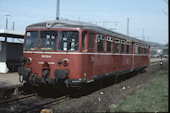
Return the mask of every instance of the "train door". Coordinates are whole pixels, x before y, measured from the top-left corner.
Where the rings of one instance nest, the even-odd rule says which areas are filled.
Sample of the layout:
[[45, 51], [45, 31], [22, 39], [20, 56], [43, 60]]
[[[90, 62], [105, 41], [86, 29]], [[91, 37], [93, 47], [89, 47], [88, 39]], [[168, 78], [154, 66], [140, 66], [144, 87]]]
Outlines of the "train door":
[[89, 32], [88, 39], [88, 51], [89, 55], [88, 56], [89, 70], [89, 79], [92, 80], [93, 79], [94, 67], [94, 46], [95, 34], [91, 32]]

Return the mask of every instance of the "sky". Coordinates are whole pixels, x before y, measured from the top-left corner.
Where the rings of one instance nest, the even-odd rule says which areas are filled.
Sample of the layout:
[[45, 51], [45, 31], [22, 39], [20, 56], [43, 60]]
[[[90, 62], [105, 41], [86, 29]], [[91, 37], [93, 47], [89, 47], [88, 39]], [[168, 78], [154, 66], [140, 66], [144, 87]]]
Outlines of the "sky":
[[[168, 0], [60, 0], [60, 17], [64, 19], [75, 20], [93, 23], [115, 31], [123, 34], [127, 34], [127, 18], [129, 18], [129, 35], [137, 38], [142, 40], [160, 43], [160, 44], [164, 44], [168, 43], [169, 39], [168, 40], [169, 35], [168, 28], [169, 28], [168, 23]], [[0, 29], [6, 29], [6, 20], [7, 16], [4, 15], [8, 15], [8, 29], [11, 30], [14, 22], [14, 27], [15, 31], [21, 32], [25, 32], [25, 28], [29, 25], [34, 23], [41, 22], [49, 20], [55, 20], [56, 16], [56, 8], [57, 0], [0, 0]]]

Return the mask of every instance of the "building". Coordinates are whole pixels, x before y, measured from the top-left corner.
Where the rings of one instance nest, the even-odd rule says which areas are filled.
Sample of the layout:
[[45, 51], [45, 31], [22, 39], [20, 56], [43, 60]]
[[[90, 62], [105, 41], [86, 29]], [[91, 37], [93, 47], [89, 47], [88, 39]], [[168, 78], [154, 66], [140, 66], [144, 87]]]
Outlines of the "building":
[[19, 60], [22, 55], [23, 45], [24, 33], [14, 31], [4, 30], [0, 30], [0, 73], [7, 73], [8, 71], [12, 71], [16, 70], [19, 65], [21, 65], [19, 61]]

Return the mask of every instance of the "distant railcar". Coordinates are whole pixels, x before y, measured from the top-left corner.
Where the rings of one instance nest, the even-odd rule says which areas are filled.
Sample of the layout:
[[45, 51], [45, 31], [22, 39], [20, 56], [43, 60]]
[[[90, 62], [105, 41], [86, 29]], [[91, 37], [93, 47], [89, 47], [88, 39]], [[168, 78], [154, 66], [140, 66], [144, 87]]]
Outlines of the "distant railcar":
[[109, 30], [99, 26], [88, 23], [82, 22], [73, 21], [65, 20], [58, 20], [54, 21], [51, 21], [33, 24], [26, 27], [25, 40], [23, 50], [23, 56], [21, 59], [23, 65], [19, 68], [18, 72], [20, 76], [23, 76], [23, 80], [29, 83], [38, 84], [51, 84], [55, 85], [59, 83], [64, 83], [67, 87], [71, 87], [80, 86], [81, 84], [88, 83], [92, 82], [98, 79], [109, 76], [118, 75], [136, 70], [140, 70], [145, 68], [149, 65], [150, 59], [150, 47], [147, 42]]

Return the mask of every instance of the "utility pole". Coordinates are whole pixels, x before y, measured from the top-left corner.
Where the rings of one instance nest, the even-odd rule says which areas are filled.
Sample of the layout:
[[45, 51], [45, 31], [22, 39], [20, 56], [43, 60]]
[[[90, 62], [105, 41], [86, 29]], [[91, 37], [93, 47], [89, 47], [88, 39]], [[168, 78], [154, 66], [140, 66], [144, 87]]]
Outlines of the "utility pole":
[[127, 17], [127, 36], [129, 36], [129, 17]]
[[57, 4], [56, 13], [56, 20], [59, 20], [60, 16], [60, 0], [57, 0]]
[[14, 32], [14, 25], [15, 23], [13, 21], [13, 25], [12, 29]]
[[11, 16], [9, 14], [5, 15], [6, 17], [6, 31], [8, 28], [8, 16]]

